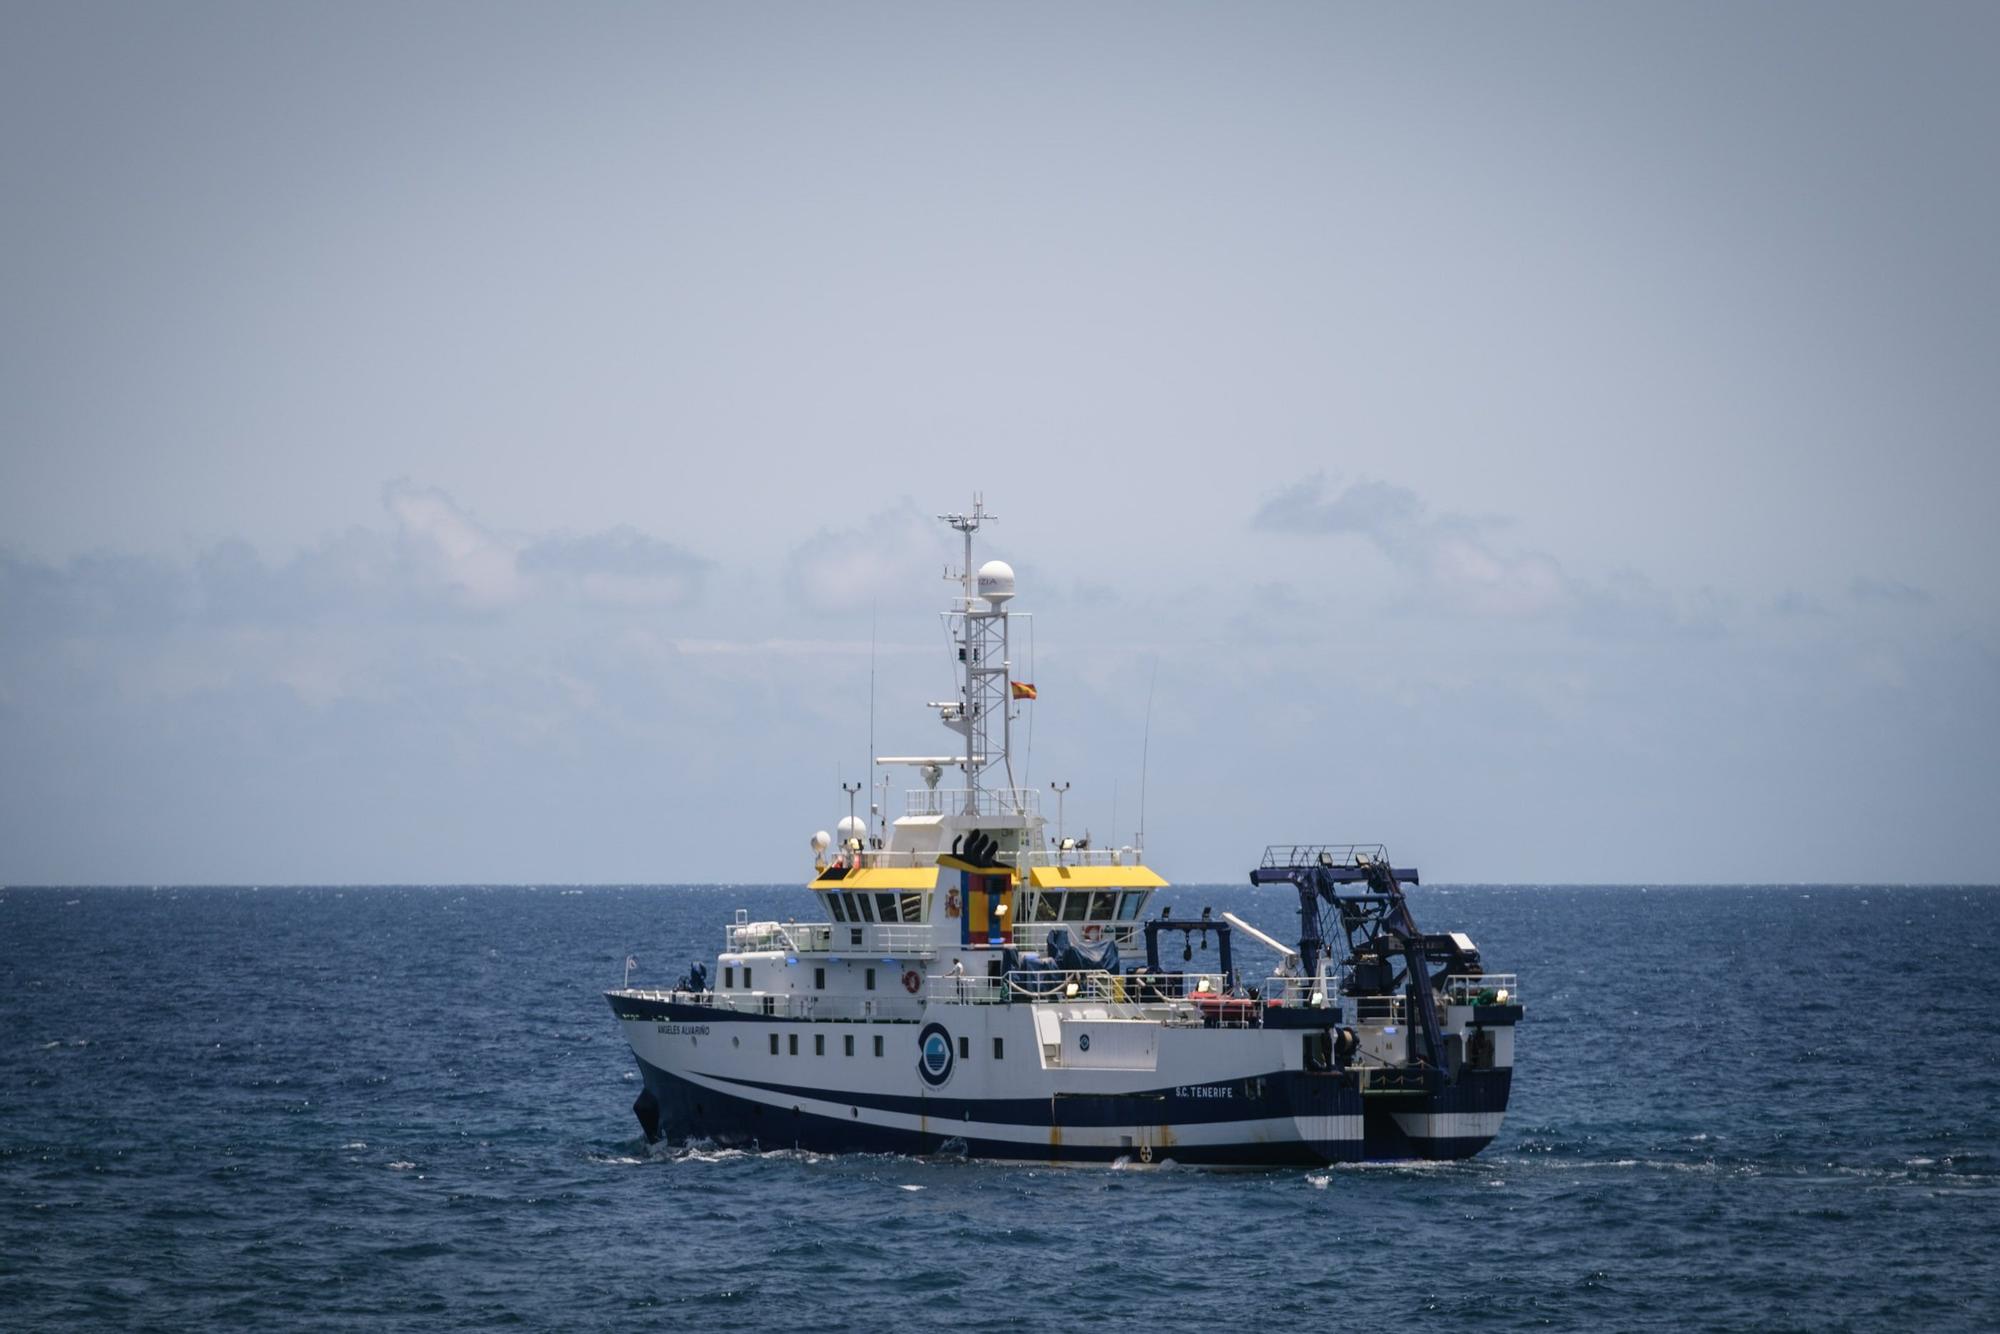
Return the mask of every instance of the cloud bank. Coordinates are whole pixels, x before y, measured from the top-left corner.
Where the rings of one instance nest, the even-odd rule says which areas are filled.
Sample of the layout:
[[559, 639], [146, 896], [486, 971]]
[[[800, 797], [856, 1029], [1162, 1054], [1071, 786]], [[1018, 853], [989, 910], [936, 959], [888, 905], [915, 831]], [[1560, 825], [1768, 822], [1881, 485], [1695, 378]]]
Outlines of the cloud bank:
[[[726, 565], [629, 526], [566, 534], [501, 531], [439, 489], [399, 481], [383, 489], [382, 517], [272, 561], [242, 540], [215, 541], [182, 558], [109, 552], [57, 564], [0, 554], [0, 877], [10, 881], [791, 879], [804, 834], [845, 812], [840, 782], [864, 774], [871, 729], [883, 754], [928, 750], [940, 741], [927, 701], [951, 689], [937, 618], [951, 534], [907, 501], [769, 545], [760, 565]], [[1641, 575], [1592, 572], [1515, 544], [1506, 519], [1442, 513], [1411, 487], [1308, 476], [1242, 513], [1236, 545], [1211, 539], [1202, 580], [1132, 581], [1112, 613], [1091, 598], [1031, 597], [1040, 697], [1018, 733], [1024, 785], [1067, 780], [1072, 823], [1129, 843], [1147, 789], [1146, 835], [1174, 879], [1230, 878], [1270, 838], [1381, 838], [1446, 879], [1929, 878], [2000, 860], [1993, 750], [2000, 747], [2000, 655], [1923, 590], [1861, 570], [1803, 589], [1670, 590]]]

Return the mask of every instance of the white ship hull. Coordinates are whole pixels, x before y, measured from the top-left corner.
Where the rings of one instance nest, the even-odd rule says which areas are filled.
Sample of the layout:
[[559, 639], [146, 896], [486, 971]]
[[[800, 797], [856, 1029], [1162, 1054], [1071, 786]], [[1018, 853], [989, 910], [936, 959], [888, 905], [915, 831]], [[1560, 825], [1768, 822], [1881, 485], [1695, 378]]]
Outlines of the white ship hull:
[[1308, 1069], [1308, 1034], [1297, 1030], [1193, 1027], [1109, 1016], [1092, 1006], [926, 1004], [910, 1020], [834, 1021], [790, 1020], [720, 1011], [653, 993], [620, 990], [608, 997], [636, 1054], [661, 1136], [767, 1148], [934, 1153], [1048, 1162], [1167, 1161], [1221, 1165], [1317, 1164], [1379, 1158], [1458, 1158], [1479, 1151], [1501, 1128], [1511, 1069], [1464, 1073], [1456, 1086], [1436, 1094], [1414, 1089], [1368, 1089], [1360, 1071]]

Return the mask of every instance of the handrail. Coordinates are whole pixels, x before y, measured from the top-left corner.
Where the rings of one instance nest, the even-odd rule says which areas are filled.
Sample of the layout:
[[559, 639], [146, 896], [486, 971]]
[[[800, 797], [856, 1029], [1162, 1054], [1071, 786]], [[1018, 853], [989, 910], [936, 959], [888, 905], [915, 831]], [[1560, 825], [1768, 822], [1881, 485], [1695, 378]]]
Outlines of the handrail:
[[962, 1005], [1041, 1004], [1085, 1006], [1108, 1017], [1131, 1018], [1148, 1017], [1173, 1025], [1198, 1025], [1202, 1019], [1195, 1006], [1170, 997], [1144, 994], [1139, 979], [1124, 977], [1101, 970], [1012, 970], [1000, 978], [936, 973], [927, 978], [927, 998], [934, 1003]]
[[1489, 973], [1472, 975], [1451, 975], [1446, 978], [1444, 991], [1447, 1003], [1455, 1005], [1522, 1004], [1517, 975]]
[[1314, 866], [1349, 868], [1359, 866], [1364, 862], [1377, 863], [1388, 861], [1386, 847], [1382, 844], [1327, 844], [1271, 845], [1265, 849], [1260, 868], [1288, 868]]
[[1046, 948], [1048, 933], [1054, 929], [1066, 929], [1075, 937], [1082, 937], [1086, 926], [1096, 926], [1100, 928], [1099, 936], [1090, 939], [1111, 938], [1121, 949], [1134, 947], [1139, 943], [1142, 926], [1135, 922], [1089, 922], [1058, 920], [1054, 921], [1015, 921], [1011, 927], [1013, 945], [1019, 950], [1037, 951]]
[[[881, 955], [928, 957], [936, 952], [936, 928], [931, 924], [758, 922], [725, 924], [724, 950], [735, 953], [776, 950], [803, 955]], [[854, 932], [861, 933], [857, 944]]]
[[1039, 817], [1039, 789], [1029, 788], [913, 788], [905, 791], [905, 817], [934, 817], [968, 813], [988, 817]]
[[[998, 861], [1019, 870], [1040, 866], [1098, 867], [1143, 865], [1143, 849], [1135, 844], [1130, 846], [1063, 850], [1055, 849], [1030, 849], [1000, 852]], [[851, 855], [859, 868], [925, 868], [937, 866], [940, 853], [937, 849], [879, 849], [866, 849]], [[823, 875], [826, 867], [819, 867], [818, 873]]]
[[786, 1019], [828, 1022], [874, 1021], [893, 1022], [912, 1022], [921, 1015], [922, 1001], [895, 988], [873, 996], [844, 996], [825, 993], [701, 992], [625, 989], [612, 994], [744, 1014]]

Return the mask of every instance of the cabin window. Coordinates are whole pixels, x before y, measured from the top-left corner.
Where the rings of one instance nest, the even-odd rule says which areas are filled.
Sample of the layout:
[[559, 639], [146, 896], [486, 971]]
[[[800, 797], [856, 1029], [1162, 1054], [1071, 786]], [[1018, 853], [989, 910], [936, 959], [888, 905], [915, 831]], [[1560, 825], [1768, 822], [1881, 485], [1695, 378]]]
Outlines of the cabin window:
[[871, 991], [876, 990], [876, 970], [870, 966], [865, 973], [865, 989]]
[[787, 1035], [788, 1054], [792, 1056], [798, 1055], [798, 1036], [795, 1032]]
[[853, 1035], [844, 1035], [844, 1055], [852, 1058], [855, 1054], [855, 1040]]
[[877, 903], [878, 920], [885, 922], [893, 922], [898, 920], [897, 903], [897, 896], [890, 893], [880, 893], [875, 896]]
[[1098, 891], [1091, 895], [1091, 904], [1088, 919], [1101, 921], [1113, 919], [1116, 914], [1117, 894], [1113, 892]]
[[825, 1056], [825, 1035], [817, 1033], [814, 1037], [814, 1052], [815, 1056]]
[[871, 896], [864, 894], [856, 894], [853, 900], [859, 908], [859, 920], [872, 923], [876, 920], [873, 910], [873, 906]]
[[906, 922], [918, 922], [923, 920], [924, 895], [916, 893], [902, 895], [901, 901], [901, 919]]
[[863, 929], [859, 927], [850, 927], [850, 937], [852, 945], [858, 947], [863, 943]]
[[884, 1038], [880, 1035], [875, 1035], [873, 1039], [873, 1053], [875, 1057], [879, 1058], [884, 1055]]
[[834, 921], [843, 923], [847, 920], [842, 896], [835, 893], [828, 893], [825, 898]]
[[822, 991], [825, 987], [825, 967], [815, 967], [814, 972], [814, 988]]
[[997, 1036], [993, 1038], [993, 1059], [999, 1060], [1004, 1058], [1004, 1039]]
[[969, 1060], [969, 1038], [965, 1036], [960, 1036], [958, 1040], [959, 1052], [959, 1058], [963, 1060]]
[[1120, 920], [1135, 920], [1141, 915], [1146, 897], [1146, 891], [1128, 891], [1122, 897], [1119, 913]]
[[734, 966], [725, 966], [724, 975], [724, 981], [725, 989], [734, 989], [735, 983], [735, 970]]
[[775, 1055], [779, 1054], [779, 1036], [776, 1032], [772, 1032], [769, 1036], [769, 1044], [770, 1054]]
[[1060, 919], [1059, 894], [1043, 893], [1036, 896], [1033, 911], [1033, 920], [1040, 922], [1052, 922]]
[[747, 964], [743, 969], [743, 986], [746, 991], [752, 989], [752, 970]]

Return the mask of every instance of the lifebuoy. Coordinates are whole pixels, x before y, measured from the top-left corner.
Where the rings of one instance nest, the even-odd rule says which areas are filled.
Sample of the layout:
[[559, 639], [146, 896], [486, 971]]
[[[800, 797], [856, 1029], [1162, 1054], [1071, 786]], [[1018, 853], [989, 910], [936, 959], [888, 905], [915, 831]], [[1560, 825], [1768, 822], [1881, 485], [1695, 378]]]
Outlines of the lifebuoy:
[[1102, 938], [1102, 927], [1097, 924], [1088, 924], [1083, 929], [1083, 937], [1086, 941], [1095, 942]]
[[912, 969], [905, 972], [902, 981], [907, 991], [913, 995], [918, 992], [922, 984], [922, 977], [916, 970]]

